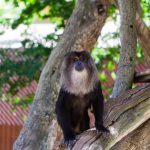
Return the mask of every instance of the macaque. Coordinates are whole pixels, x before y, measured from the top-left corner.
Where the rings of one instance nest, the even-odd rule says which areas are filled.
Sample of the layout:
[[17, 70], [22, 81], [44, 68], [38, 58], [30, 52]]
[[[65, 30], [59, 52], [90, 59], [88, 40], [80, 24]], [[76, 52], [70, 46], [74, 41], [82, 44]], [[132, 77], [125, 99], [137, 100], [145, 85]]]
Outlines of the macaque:
[[69, 147], [73, 144], [75, 140], [77, 135], [90, 128], [89, 124], [89, 120], [88, 111], [91, 107], [95, 117], [95, 126], [97, 131], [105, 132], [109, 132], [109, 130], [103, 126], [103, 118], [104, 100], [101, 87], [101, 84], [98, 78], [98, 73], [94, 62], [92, 58], [88, 52], [86, 51], [72, 51], [68, 53], [64, 57], [61, 68], [60, 86], [60, 90], [58, 98], [56, 105], [56, 109], [57, 119], [60, 126], [63, 132], [64, 138], [64, 144]]

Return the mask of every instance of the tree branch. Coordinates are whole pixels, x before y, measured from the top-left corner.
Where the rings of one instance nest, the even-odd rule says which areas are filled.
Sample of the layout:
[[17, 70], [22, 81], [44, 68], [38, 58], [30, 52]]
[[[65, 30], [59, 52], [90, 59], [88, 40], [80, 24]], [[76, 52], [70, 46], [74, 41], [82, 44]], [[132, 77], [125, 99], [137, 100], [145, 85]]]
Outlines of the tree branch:
[[149, 85], [131, 90], [126, 92], [116, 99], [110, 100], [112, 101], [107, 101], [105, 106], [106, 106], [105, 110], [104, 123], [107, 127], [108, 125], [111, 132], [112, 131], [113, 135], [107, 135], [103, 134], [97, 135], [95, 130], [93, 131], [90, 130], [85, 132], [80, 135], [79, 136], [77, 141], [73, 147], [72, 149], [75, 150], [80, 150], [84, 149], [93, 150], [97, 149], [102, 150], [100, 149], [108, 150], [112, 148], [117, 142], [121, 140], [135, 130], [142, 124], [147, 121], [150, 117], [150, 83]]

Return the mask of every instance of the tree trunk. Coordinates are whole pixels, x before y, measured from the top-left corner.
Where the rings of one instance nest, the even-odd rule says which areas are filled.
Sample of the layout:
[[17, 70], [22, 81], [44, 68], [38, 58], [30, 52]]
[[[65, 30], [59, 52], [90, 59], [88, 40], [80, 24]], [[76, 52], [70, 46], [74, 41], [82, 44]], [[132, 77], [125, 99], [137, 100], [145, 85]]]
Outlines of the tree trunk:
[[[36, 150], [43, 149], [41, 150], [51, 149], [52, 145], [47, 146], [47, 140], [48, 134], [51, 135], [55, 134], [55, 133], [52, 127], [55, 125], [55, 121], [52, 121], [55, 116], [54, 110], [58, 92], [58, 88], [59, 68], [63, 57], [66, 52], [73, 50], [91, 50], [97, 40], [106, 18], [107, 6], [107, 0], [99, 0], [95, 1], [91, 0], [78, 0], [77, 4], [70, 19], [69, 20], [66, 26], [66, 28], [60, 40], [50, 56], [47, 63], [44, 68], [41, 75], [35, 96], [30, 112], [22, 130], [19, 136], [14, 145], [13, 150], [24, 150], [22, 149], [30, 150]], [[51, 137], [52, 142], [54, 137]]]
[[95, 130], [90, 130], [86, 131], [80, 135], [79, 135], [78, 139], [72, 149], [75, 150], [110, 150], [108, 149], [115, 150], [148, 150], [150, 147], [150, 126], [149, 128], [150, 122], [150, 83], [149, 85], [142, 87], [130, 90], [116, 98], [106, 102], [105, 107], [104, 122], [105, 126], [108, 126], [112, 134], [101, 134], [97, 135]]
[[136, 49], [136, 44], [137, 38], [136, 40], [135, 25], [135, 13], [136, 15], [135, 6], [136, 5], [135, 1], [129, 0], [118, 0], [119, 7], [121, 19], [120, 35], [121, 43], [120, 59], [117, 72], [117, 77], [113, 90], [112, 97], [116, 97], [122, 92], [127, 90], [131, 88], [133, 80], [134, 74], [135, 59]]
[[[147, 66], [150, 67], [150, 41], [149, 43], [150, 36], [150, 32], [149, 28], [146, 25], [142, 19], [141, 15], [142, 13], [140, 2], [141, 2], [140, 0], [136, 0], [136, 25], [135, 23], [136, 27], [136, 31], [139, 43], [141, 46], [144, 53], [144, 56]], [[119, 7], [118, 4], [118, 0], [115, 0], [115, 3], [117, 7]]]

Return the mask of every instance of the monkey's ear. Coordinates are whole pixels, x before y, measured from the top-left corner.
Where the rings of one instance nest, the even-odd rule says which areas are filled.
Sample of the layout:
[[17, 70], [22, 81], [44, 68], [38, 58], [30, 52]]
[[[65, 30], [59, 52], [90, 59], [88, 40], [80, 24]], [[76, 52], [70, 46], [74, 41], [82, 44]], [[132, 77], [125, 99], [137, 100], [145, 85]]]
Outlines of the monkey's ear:
[[68, 56], [69, 53], [65, 53], [64, 57]]

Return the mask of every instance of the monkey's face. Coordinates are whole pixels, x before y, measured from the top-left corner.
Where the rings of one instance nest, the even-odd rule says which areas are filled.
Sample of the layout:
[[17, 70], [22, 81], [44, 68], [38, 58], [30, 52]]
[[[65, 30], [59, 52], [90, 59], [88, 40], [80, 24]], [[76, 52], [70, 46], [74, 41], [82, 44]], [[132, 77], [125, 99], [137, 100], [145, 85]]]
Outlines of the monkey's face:
[[63, 72], [61, 73], [65, 73], [65, 71], [68, 75], [69, 73], [69, 77], [72, 73], [73, 72], [78, 72], [78, 74], [83, 74], [83, 72], [87, 72], [87, 76], [91, 74], [93, 70], [94, 68], [95, 70], [95, 65], [93, 60], [90, 55], [87, 51], [75, 52], [77, 51], [73, 51], [71, 52], [70, 52], [64, 57], [62, 69]]
[[[69, 52], [64, 58], [61, 69], [61, 85], [69, 90], [73, 91], [77, 90], [76, 91], [78, 94], [81, 90], [81, 92], [86, 93], [83, 89], [89, 89], [86, 87], [92, 88], [93, 84], [94, 84], [96, 83], [94, 82], [98, 80], [97, 75], [97, 71], [93, 60], [89, 53], [86, 51], [76, 52], [78, 51], [71, 51], [73, 52]], [[81, 87], [82, 89], [78, 88]]]

